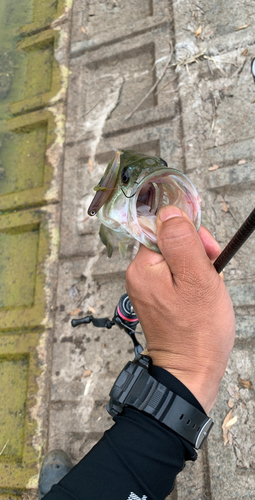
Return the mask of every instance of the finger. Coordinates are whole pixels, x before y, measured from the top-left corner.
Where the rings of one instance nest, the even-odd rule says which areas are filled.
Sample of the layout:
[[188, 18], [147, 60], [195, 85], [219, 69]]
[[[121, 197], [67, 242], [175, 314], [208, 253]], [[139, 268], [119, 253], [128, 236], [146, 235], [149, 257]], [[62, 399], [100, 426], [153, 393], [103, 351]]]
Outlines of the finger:
[[[150, 271], [153, 266], [154, 270], [156, 265], [164, 263], [164, 258], [161, 254], [156, 252], [149, 249], [143, 245], [141, 245], [137, 254], [129, 266], [126, 271], [126, 289], [128, 294], [130, 298], [135, 294], [140, 294], [142, 290], [147, 289], [151, 284], [152, 275], [151, 275]], [[169, 278], [171, 277], [171, 273], [169, 271]], [[156, 279], [160, 279], [158, 275]], [[155, 279], [155, 276], [152, 278]], [[167, 269], [167, 265], [165, 264]]]
[[202, 226], [200, 226], [198, 233], [203, 244], [208, 257], [213, 262], [214, 262], [221, 252], [221, 250], [220, 246], [217, 242], [213, 237], [209, 230]]
[[197, 233], [193, 224], [187, 216], [178, 207], [172, 206], [166, 206], [161, 208], [157, 217], [157, 240], [159, 248], [171, 271], [175, 280], [187, 281], [191, 283], [200, 279], [205, 279], [211, 266], [204, 247], [200, 238]]
[[[221, 251], [220, 245], [217, 242], [213, 237], [208, 229], [207, 230], [204, 226], [200, 226], [198, 233], [203, 244], [208, 257], [211, 261], [213, 264], [219, 255], [220, 255]], [[222, 279], [224, 282], [224, 277], [223, 270], [219, 275]]]
[[[148, 278], [148, 272], [151, 266], [154, 266], [163, 262], [165, 258], [160, 254], [155, 252], [149, 249], [143, 245], [141, 245], [137, 254], [129, 266], [126, 271], [126, 288], [127, 288], [136, 282], [138, 286], [138, 280], [139, 282], [139, 289], [143, 282], [146, 287], [146, 281]], [[127, 292], [129, 294], [128, 289]]]
[[137, 254], [134, 259], [133, 262], [135, 261], [136, 264], [139, 265], [147, 266], [148, 264], [152, 266], [156, 265], [163, 261], [164, 259], [165, 258], [161, 254], [151, 250], [145, 246], [141, 244]]

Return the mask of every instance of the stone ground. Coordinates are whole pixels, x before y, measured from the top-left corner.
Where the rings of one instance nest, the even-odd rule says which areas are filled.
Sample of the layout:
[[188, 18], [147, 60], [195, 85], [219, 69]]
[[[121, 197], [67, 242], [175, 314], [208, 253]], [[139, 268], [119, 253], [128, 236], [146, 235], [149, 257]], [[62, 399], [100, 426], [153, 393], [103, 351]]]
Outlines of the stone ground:
[[[55, 448], [64, 448], [75, 464], [97, 442], [112, 422], [105, 409], [110, 388], [122, 367], [133, 355], [132, 343], [126, 335], [115, 327], [111, 330], [96, 329], [88, 325], [71, 329], [71, 318], [92, 314], [99, 317], [112, 316], [119, 299], [125, 291], [125, 271], [131, 259], [131, 249], [125, 260], [121, 260], [117, 250], [109, 261], [98, 236], [99, 222], [94, 219], [87, 220], [86, 211], [93, 195], [93, 186], [97, 184], [114, 148], [130, 148], [160, 156], [190, 177], [202, 198], [202, 221], [223, 248], [255, 205], [255, 128], [254, 107], [255, 87], [250, 71], [250, 63], [255, 54], [255, 4], [250, 0], [221, 0], [213, 4], [207, 0], [148, 0], [125, 2], [118, 0], [74, 0], [73, 5], [60, 1], [57, 8], [47, 0], [41, 8], [35, 0], [32, 15], [28, 8], [16, 50], [23, 51], [20, 66], [8, 65], [13, 84], [10, 88], [3, 79], [0, 130], [6, 133], [0, 165], [0, 245], [5, 264], [0, 292], [1, 333], [0, 338], [0, 371], [5, 389], [0, 396], [0, 413], [4, 431], [0, 441], [0, 500], [21, 496], [35, 498], [39, 464], [46, 451]], [[196, 463], [188, 464], [177, 480], [170, 500], [234, 500], [254, 498], [255, 476], [255, 396], [254, 348], [255, 262], [253, 236], [225, 269], [225, 280], [234, 304], [237, 323], [236, 341], [212, 416], [216, 424]], [[16, 96], [11, 95], [17, 80], [23, 84], [24, 92]], [[226, 428], [226, 417], [235, 420]], [[50, 76], [43, 80], [45, 68]], [[3, 52], [4, 65], [8, 58]], [[144, 337], [138, 339], [145, 346]]]

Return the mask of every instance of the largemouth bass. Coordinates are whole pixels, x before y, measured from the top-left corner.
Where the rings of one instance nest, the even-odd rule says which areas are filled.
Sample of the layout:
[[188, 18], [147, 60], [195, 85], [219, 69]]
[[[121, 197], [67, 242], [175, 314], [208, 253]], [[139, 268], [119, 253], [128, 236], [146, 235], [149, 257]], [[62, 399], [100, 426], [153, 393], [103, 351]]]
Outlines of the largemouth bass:
[[108, 257], [111, 257], [113, 249], [113, 240], [117, 238], [121, 254], [124, 255], [130, 241], [133, 237], [149, 248], [160, 253], [157, 243], [156, 230], [156, 219], [159, 209], [165, 205], [175, 205], [182, 209], [189, 217], [198, 231], [201, 222], [200, 198], [192, 182], [181, 172], [175, 169], [169, 168], [163, 159], [130, 150], [117, 150], [114, 158], [110, 161], [102, 178], [99, 183], [94, 189], [96, 193], [88, 209], [88, 215], [92, 216], [96, 215], [102, 223], [100, 227], [100, 238], [107, 248]]

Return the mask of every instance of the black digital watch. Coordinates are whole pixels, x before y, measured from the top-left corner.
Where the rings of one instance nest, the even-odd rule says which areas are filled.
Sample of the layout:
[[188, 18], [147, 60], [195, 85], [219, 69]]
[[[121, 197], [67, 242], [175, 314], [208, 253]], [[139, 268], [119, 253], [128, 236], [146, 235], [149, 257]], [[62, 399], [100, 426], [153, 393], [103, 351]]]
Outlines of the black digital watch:
[[213, 421], [198, 409], [157, 381], [150, 375], [148, 371], [152, 361], [149, 356], [140, 354], [132, 361], [128, 362], [116, 380], [110, 392], [110, 400], [107, 405], [107, 411], [113, 417], [122, 413], [125, 407], [133, 407], [150, 415], [160, 422], [164, 424], [180, 436], [185, 439], [196, 449], [200, 449], [204, 441], [207, 437], [213, 425]]

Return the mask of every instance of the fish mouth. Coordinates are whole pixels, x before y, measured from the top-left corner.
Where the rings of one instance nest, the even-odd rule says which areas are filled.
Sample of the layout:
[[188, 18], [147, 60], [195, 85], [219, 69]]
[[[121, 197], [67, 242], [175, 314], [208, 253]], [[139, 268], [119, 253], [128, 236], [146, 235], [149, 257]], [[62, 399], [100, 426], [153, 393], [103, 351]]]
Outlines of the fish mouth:
[[153, 245], [157, 244], [156, 218], [160, 208], [166, 205], [173, 205], [177, 206], [186, 213], [195, 226], [197, 230], [199, 229], [201, 217], [200, 202], [200, 198], [195, 188], [190, 180], [181, 172], [174, 169], [167, 168], [146, 176], [138, 183], [137, 190], [131, 204], [131, 210], [136, 223], [139, 227], [139, 232], [143, 235], [140, 241], [143, 243], [142, 239], [147, 238]]

